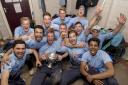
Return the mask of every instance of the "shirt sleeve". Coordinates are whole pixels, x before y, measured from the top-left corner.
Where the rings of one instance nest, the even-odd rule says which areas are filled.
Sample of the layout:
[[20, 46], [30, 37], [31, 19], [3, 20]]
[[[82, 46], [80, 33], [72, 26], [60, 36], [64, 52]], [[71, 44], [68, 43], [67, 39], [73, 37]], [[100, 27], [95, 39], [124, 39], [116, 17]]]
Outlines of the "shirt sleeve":
[[111, 32], [109, 33], [103, 34], [104, 38], [107, 39], [111, 39], [113, 36], [113, 32]]
[[105, 52], [103, 52], [102, 57], [104, 63], [111, 62], [112, 62], [112, 60], [109, 55]]
[[82, 61], [86, 63], [88, 62], [88, 52], [85, 52], [82, 56], [81, 62]]

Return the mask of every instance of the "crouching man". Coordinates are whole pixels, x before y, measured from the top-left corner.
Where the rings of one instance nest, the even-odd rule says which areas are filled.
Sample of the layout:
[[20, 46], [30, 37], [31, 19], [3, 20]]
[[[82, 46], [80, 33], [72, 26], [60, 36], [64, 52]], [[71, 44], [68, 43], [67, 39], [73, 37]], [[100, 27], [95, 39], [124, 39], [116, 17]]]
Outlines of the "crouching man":
[[34, 50], [30, 49], [26, 49], [26, 45], [24, 41], [20, 40], [16, 40], [14, 44], [13, 48], [10, 53], [5, 53], [5, 56], [3, 57], [9, 58], [8, 62], [7, 60], [6, 63], [4, 62], [1, 69], [2, 69], [2, 72], [1, 85], [25, 85], [25, 82], [20, 78], [21, 68], [22, 68], [24, 64], [26, 59], [26, 55], [32, 53], [35, 55], [36, 59], [36, 65], [41, 65], [40, 61], [39, 61], [37, 52]]
[[107, 53], [101, 50], [99, 50], [99, 46], [100, 40], [96, 38], [91, 38], [88, 42], [89, 47], [89, 51], [87, 51], [87, 52], [83, 54], [81, 62], [80, 70], [83, 75], [84, 76], [86, 80], [85, 85], [118, 85], [117, 81], [115, 81], [117, 80], [113, 78], [114, 74], [114, 70], [111, 58], [110, 57]]

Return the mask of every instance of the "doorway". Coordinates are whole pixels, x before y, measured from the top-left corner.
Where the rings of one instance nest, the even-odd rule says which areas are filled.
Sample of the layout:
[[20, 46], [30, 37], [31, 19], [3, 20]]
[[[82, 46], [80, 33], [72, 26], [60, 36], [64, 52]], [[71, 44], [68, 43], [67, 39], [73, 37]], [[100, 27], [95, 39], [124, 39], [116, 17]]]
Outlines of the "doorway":
[[9, 25], [12, 33], [14, 33], [15, 28], [20, 25], [20, 18], [24, 16], [25, 17], [30, 17], [28, 18], [32, 19], [31, 13], [29, 5], [29, 1], [27, 0], [1, 0], [1, 1], [3, 8], [5, 14]]

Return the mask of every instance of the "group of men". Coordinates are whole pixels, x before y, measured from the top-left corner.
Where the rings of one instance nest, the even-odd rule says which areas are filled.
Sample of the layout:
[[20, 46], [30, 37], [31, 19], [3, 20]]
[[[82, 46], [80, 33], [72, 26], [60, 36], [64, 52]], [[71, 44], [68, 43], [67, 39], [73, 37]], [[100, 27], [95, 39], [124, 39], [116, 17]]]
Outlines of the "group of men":
[[[118, 18], [118, 22], [114, 30], [111, 32], [105, 34], [101, 34], [100, 31], [100, 27], [96, 25], [100, 19], [101, 8], [99, 7], [98, 6], [94, 15], [90, 21], [85, 18], [84, 15], [84, 6], [80, 6], [79, 11], [78, 9], [78, 14], [75, 18], [66, 17], [66, 12], [65, 8], [60, 8], [59, 11], [59, 15], [56, 19], [52, 19], [50, 13], [46, 12], [43, 16], [43, 21], [42, 25], [37, 25], [33, 28], [30, 28], [30, 21], [28, 17], [22, 17], [21, 20], [21, 26], [20, 26], [15, 29], [14, 36], [13, 48], [8, 51], [5, 54], [3, 59], [3, 63], [1, 68], [2, 72], [1, 83], [3, 85], [25, 85], [25, 81], [20, 77], [21, 70], [23, 67], [27, 59], [27, 64], [31, 71], [34, 67], [34, 63], [36, 60], [36, 66], [39, 67], [37, 72], [33, 74], [33, 77], [31, 81], [31, 85], [69, 85], [75, 81], [79, 78], [81, 78], [85, 81], [85, 85], [119, 85], [114, 77], [114, 68], [112, 62], [112, 60], [109, 55], [105, 51], [101, 50], [104, 40], [109, 39], [116, 35], [119, 32], [126, 21], [126, 17], [124, 14], [120, 14]], [[54, 53], [55, 61], [50, 62], [49, 57], [50, 57], [52, 53]], [[67, 62], [69, 66], [68, 67], [64, 69], [65, 60]], [[31, 54], [33, 53], [34, 55]]]

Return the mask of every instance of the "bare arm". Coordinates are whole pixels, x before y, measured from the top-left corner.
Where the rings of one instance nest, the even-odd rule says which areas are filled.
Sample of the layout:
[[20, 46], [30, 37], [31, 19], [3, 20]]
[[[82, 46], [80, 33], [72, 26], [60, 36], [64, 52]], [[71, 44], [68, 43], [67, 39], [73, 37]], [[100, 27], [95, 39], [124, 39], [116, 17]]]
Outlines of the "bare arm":
[[109, 62], [105, 64], [105, 65], [107, 69], [106, 71], [98, 74], [92, 75], [92, 78], [95, 79], [104, 79], [110, 77], [114, 75], [114, 69], [112, 63], [113, 62]]
[[80, 43], [72, 46], [72, 47], [77, 48], [82, 48], [86, 47], [86, 46], [85, 42], [83, 42], [81, 41]]
[[115, 29], [114, 28], [113, 34], [115, 35], [120, 31], [122, 27], [125, 23], [127, 19], [125, 15], [121, 13], [120, 12], [120, 16], [116, 19], [118, 19], [118, 23]]
[[9, 75], [9, 71], [6, 71], [2, 72], [1, 78], [2, 76], [1, 81], [1, 85], [9, 85], [8, 82]]
[[68, 52], [66, 52], [62, 55], [58, 55], [58, 60], [60, 61], [68, 56]]
[[9, 49], [6, 53], [5, 52], [2, 60], [4, 64], [5, 63], [9, 60], [9, 56], [13, 51], [13, 49]]
[[41, 62], [39, 60], [39, 56], [36, 50], [34, 49], [30, 49], [31, 53], [33, 53], [36, 59], [36, 66], [39, 66], [37, 65], [41, 66]]
[[85, 62], [81, 62], [80, 66], [80, 70], [82, 74], [86, 77], [89, 75], [91, 74], [87, 73], [88, 70], [87, 65]]
[[89, 34], [91, 29], [94, 25], [98, 24], [101, 19], [101, 17], [100, 13], [102, 12], [102, 8], [99, 6], [97, 6], [96, 9], [96, 11], [94, 15], [89, 22], [89, 27], [88, 25], [86, 32], [85, 30], [85, 35], [88, 35]]

